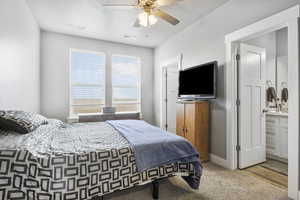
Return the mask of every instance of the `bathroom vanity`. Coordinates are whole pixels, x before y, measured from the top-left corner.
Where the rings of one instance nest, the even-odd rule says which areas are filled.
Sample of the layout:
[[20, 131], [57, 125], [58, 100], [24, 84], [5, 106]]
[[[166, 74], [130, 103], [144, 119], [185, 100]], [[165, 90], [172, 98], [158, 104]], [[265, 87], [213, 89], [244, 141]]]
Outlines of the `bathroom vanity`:
[[271, 112], [273, 111], [266, 113], [266, 145], [267, 157], [271, 158], [285, 162], [287, 162], [288, 156], [288, 113], [276, 112]]

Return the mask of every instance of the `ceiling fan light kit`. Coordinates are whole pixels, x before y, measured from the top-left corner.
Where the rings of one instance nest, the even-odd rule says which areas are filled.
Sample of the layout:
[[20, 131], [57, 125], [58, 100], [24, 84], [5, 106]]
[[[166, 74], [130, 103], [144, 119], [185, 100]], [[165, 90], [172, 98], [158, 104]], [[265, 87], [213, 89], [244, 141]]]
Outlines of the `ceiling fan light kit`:
[[143, 13], [140, 13], [138, 18], [139, 22], [140, 25], [144, 27], [152, 26], [153, 25], [157, 23], [158, 19], [153, 15], [146, 12], [141, 12]]
[[[138, 18], [134, 25], [135, 27], [139, 27], [141, 26], [145, 27], [149, 27], [157, 23], [158, 19], [156, 18], [159, 18], [173, 25], [177, 25], [180, 21], [174, 17], [165, 12], [158, 8], [165, 6], [171, 5], [181, 0], [138, 0], [137, 3], [136, 7], [142, 10], [143, 12], [138, 15]], [[121, 4], [114, 4], [116, 5], [110, 4], [104, 4], [103, 6], [109, 7], [114, 6], [132, 6], [130, 7], [134, 6], [130, 4], [127, 5], [125, 4], [119, 5]]]

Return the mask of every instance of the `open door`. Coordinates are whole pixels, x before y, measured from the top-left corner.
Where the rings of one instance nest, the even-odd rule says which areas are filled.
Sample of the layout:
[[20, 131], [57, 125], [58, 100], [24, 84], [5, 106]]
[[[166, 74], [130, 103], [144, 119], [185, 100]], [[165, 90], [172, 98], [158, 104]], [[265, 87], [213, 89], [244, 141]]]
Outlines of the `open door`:
[[266, 85], [266, 50], [262, 48], [257, 47], [244, 44], [240, 44], [240, 64], [238, 68], [239, 80], [239, 97], [240, 101], [239, 112], [239, 143], [240, 147], [239, 156], [239, 168], [241, 169], [267, 161], [266, 160], [266, 144], [265, 121], [265, 114], [264, 110], [266, 105]]
[[165, 121], [164, 119], [165, 125], [165, 129], [170, 132], [175, 133], [176, 133], [176, 108], [177, 104], [179, 77], [179, 73], [177, 65], [171, 65], [167, 67], [166, 68], [164, 72], [163, 90], [165, 94], [164, 95], [164, 104], [165, 110], [162, 112], [166, 112], [164, 113]]

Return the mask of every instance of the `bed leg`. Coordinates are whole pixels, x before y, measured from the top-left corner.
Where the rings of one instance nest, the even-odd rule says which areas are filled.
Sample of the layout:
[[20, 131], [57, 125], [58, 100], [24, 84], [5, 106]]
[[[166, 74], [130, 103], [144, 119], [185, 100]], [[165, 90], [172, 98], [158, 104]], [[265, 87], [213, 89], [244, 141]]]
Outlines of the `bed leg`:
[[152, 195], [154, 200], [158, 200], [159, 198], [159, 181], [158, 180], [154, 180], [152, 183], [153, 187], [153, 191]]

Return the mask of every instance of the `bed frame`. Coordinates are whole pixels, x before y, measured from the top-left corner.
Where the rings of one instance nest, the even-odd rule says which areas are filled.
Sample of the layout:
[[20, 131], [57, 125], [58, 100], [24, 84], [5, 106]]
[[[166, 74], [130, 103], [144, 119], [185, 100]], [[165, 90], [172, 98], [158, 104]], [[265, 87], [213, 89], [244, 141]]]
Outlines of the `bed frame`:
[[[161, 179], [157, 179], [151, 182], [152, 184], [152, 194], [153, 200], [158, 200], [159, 198], [159, 184], [160, 180], [163, 180]], [[106, 199], [103, 197], [106, 195], [102, 196], [95, 197], [91, 200], [102, 200]], [[129, 188], [127, 189], [131, 189], [133, 188]], [[162, 178], [165, 179], [166, 179], [166, 178]], [[168, 178], [170, 177], [166, 177]]]

